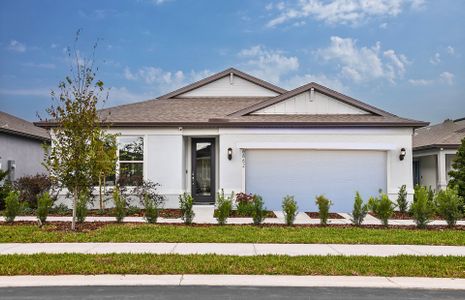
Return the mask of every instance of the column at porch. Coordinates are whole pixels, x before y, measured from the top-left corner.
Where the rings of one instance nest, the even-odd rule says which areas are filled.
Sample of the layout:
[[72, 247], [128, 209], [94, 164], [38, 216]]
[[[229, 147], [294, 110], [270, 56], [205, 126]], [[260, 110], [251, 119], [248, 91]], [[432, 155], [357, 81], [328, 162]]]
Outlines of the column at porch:
[[446, 156], [444, 151], [440, 150], [437, 156], [437, 170], [438, 182], [437, 187], [438, 189], [442, 189], [446, 188], [447, 184], [446, 164]]

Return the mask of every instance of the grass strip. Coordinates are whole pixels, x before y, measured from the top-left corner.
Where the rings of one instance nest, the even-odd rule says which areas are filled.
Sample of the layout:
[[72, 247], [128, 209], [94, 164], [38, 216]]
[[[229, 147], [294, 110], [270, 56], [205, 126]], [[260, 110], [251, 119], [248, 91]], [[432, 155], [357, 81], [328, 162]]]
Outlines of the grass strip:
[[250, 243], [334, 243], [357, 244], [405, 244], [428, 245], [465, 245], [465, 231], [449, 229], [439, 230], [383, 229], [348, 227], [258, 227], [246, 225], [240, 226], [183, 226], [136, 224], [111, 224], [86, 232], [54, 231], [53, 223], [42, 228], [32, 225], [0, 226], [0, 243], [67, 242], [183, 242]]
[[204, 255], [163, 255], [141, 254], [111, 254], [101, 255], [79, 254], [38, 254], [34, 255], [0, 255], [0, 275], [49, 275], [82, 274], [88, 275], [101, 274], [256, 274], [283, 275], [332, 275], [397, 276], [442, 277], [465, 278], [465, 257], [429, 257], [407, 256], [379, 257], [310, 256], [300, 256], [294, 257], [273, 255], [244, 257], [234, 256]]

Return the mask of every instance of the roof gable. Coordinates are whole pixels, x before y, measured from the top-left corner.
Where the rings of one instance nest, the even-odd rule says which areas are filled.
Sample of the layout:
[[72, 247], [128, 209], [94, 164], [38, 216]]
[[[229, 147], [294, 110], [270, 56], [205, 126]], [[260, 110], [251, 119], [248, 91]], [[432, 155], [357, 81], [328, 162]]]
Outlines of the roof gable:
[[274, 97], [282, 94], [286, 92], [286, 90], [233, 68], [228, 69], [186, 86], [162, 96], [158, 99], [182, 98], [193, 97]]
[[10, 134], [24, 136], [30, 138], [46, 141], [50, 140], [50, 137], [48, 131], [42, 128], [36, 126], [32, 123], [25, 120], [1, 111], [0, 112], [0, 132], [4, 132]]

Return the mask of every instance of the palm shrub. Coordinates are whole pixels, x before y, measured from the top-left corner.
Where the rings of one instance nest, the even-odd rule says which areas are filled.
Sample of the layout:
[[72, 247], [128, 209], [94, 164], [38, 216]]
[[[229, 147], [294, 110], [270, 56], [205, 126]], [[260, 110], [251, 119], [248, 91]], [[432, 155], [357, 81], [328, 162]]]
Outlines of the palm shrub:
[[395, 207], [395, 205], [389, 198], [386, 193], [382, 193], [377, 197], [370, 197], [370, 198], [368, 202], [368, 206], [369, 210], [373, 212], [381, 221], [383, 225], [387, 227], [388, 225], [388, 220], [393, 214]]
[[192, 224], [193, 219], [195, 216], [195, 214], [193, 210], [193, 197], [189, 194], [185, 193], [181, 195], [180, 194], [179, 199], [180, 207], [182, 215], [181, 217], [185, 224]]
[[8, 193], [8, 194], [5, 199], [5, 208], [4, 215], [7, 223], [13, 223], [16, 217], [20, 211], [21, 210], [21, 206], [19, 200], [19, 195], [20, 197], [19, 191], [15, 191], [13, 190]]
[[253, 225], [258, 225], [262, 224], [265, 218], [266, 214], [266, 208], [264, 207], [264, 203], [262, 197], [259, 195], [253, 195], [252, 210]]
[[297, 203], [294, 198], [294, 196], [290, 196], [288, 195], [286, 196], [285, 196], [282, 202], [282, 208], [285, 218], [286, 224], [290, 226], [293, 225], [296, 216], [298, 211], [298, 207]]
[[120, 190], [119, 186], [118, 185], [114, 187], [113, 193], [114, 211], [114, 215], [116, 219], [117, 222], [119, 223], [123, 221], [126, 215], [126, 201]]
[[49, 193], [48, 192], [44, 192], [38, 196], [37, 203], [37, 209], [36, 211], [37, 217], [41, 225], [45, 223], [48, 216], [49, 212], [52, 207], [53, 203], [52, 198], [51, 198]]
[[457, 190], [448, 187], [444, 190], [441, 190], [436, 194], [435, 201], [437, 213], [443, 218], [445, 219], [447, 223], [449, 228], [455, 227], [456, 222], [462, 215], [461, 208], [463, 205], [463, 200], [458, 194]]
[[147, 222], [151, 224], [153, 224], [157, 222], [158, 214], [158, 207], [155, 200], [148, 195], [147, 193], [144, 197], [144, 199], [143, 203], [145, 212], [144, 213], [144, 217]]
[[234, 196], [233, 192], [230, 197], [225, 197], [224, 192], [222, 189], [221, 193], [218, 193], [217, 209], [216, 218], [217, 220], [219, 225], [223, 225], [227, 223], [227, 219], [230, 215], [232, 210], [232, 200]]
[[253, 205], [253, 200], [254, 198], [252, 194], [241, 193], [237, 193], [235, 198], [237, 213], [239, 216], [248, 217], [252, 215]]
[[406, 185], [402, 185], [399, 190], [397, 200], [397, 204], [398, 208], [401, 213], [406, 213], [406, 212], [408, 208], [407, 196]]
[[86, 192], [82, 192], [76, 204], [76, 221], [79, 223], [83, 223], [85, 220], [88, 212], [88, 208], [87, 205], [89, 201], [88, 196]]
[[426, 228], [427, 225], [431, 220], [435, 213], [434, 208], [433, 202], [429, 198], [429, 191], [424, 187], [420, 187], [415, 191], [416, 195], [415, 197], [415, 201], [411, 203], [410, 212], [418, 228]]
[[327, 225], [327, 221], [329, 216], [329, 209], [332, 204], [332, 202], [328, 199], [322, 195], [318, 195], [320, 196], [317, 196], [315, 202], [318, 207], [319, 212], [320, 224], [323, 225]]
[[358, 191], [356, 193], [352, 214], [352, 218], [351, 220], [354, 225], [358, 226], [362, 225], [363, 221], [367, 214], [368, 210], [368, 205], [363, 203], [363, 200]]

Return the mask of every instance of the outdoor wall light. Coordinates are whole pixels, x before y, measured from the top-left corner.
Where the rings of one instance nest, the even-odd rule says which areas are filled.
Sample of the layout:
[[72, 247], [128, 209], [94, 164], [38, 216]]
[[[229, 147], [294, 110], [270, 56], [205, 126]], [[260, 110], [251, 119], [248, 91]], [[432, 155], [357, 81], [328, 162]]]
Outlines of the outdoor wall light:
[[401, 148], [401, 149], [400, 153], [399, 158], [401, 161], [404, 160], [406, 154], [406, 150], [405, 148]]
[[227, 150], [228, 160], [232, 160], [232, 148], [228, 148]]

